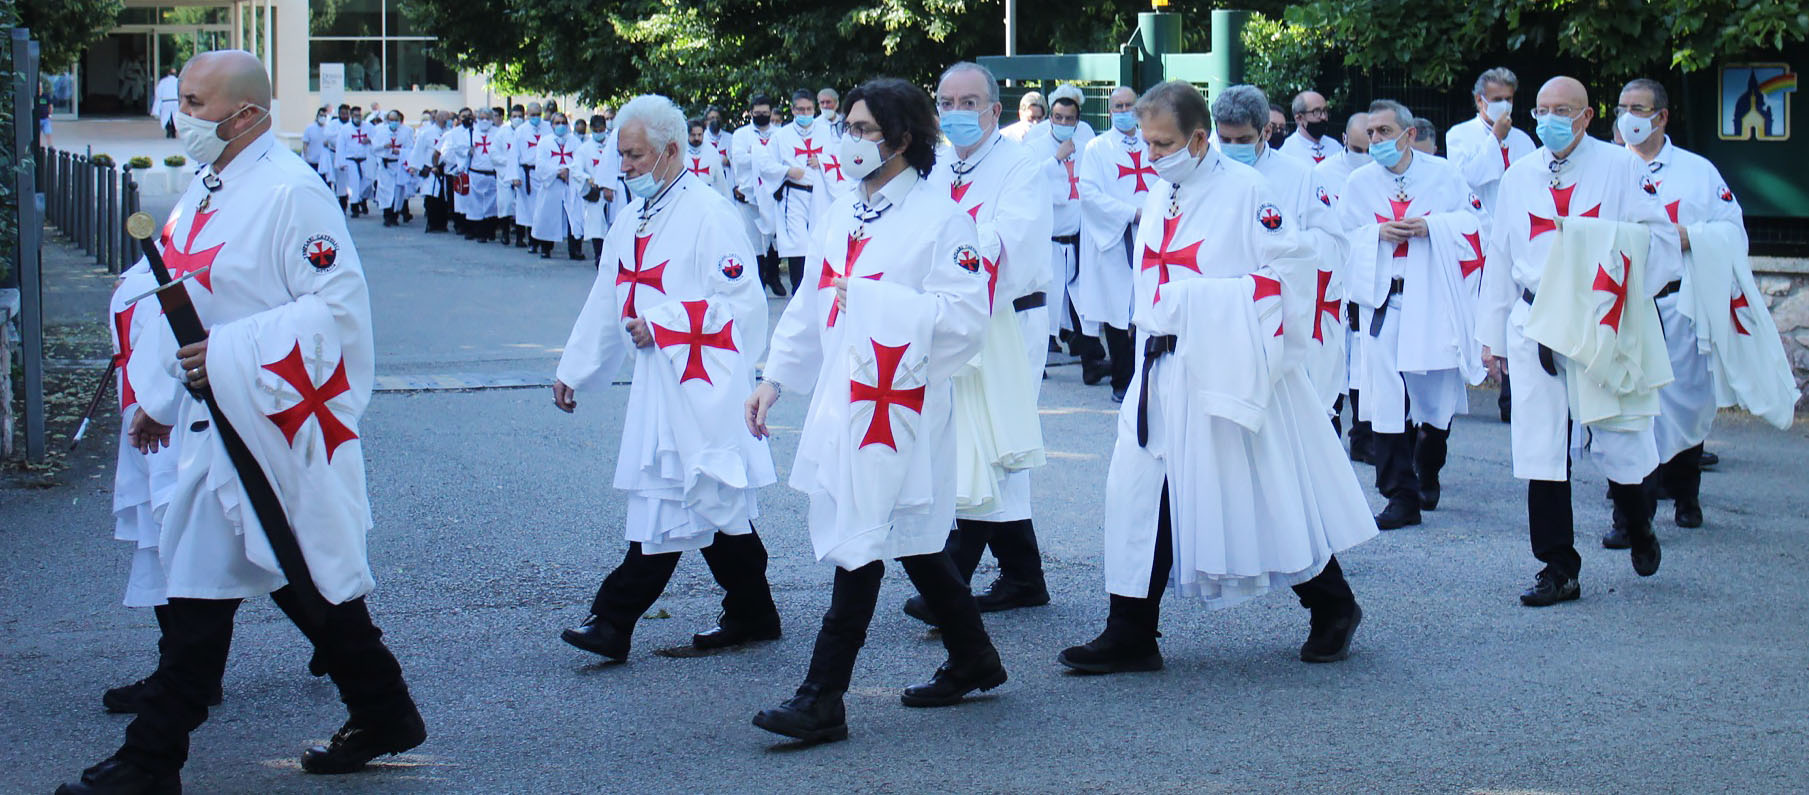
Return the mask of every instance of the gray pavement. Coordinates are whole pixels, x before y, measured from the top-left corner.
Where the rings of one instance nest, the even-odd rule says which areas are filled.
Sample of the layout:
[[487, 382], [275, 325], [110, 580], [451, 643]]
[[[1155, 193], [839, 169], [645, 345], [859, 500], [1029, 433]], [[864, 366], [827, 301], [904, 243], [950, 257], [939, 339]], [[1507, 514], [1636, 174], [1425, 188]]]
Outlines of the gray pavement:
[[[1635, 577], [1625, 555], [1594, 544], [1609, 518], [1600, 475], [1580, 464], [1575, 499], [1584, 564], [1582, 601], [1543, 610], [1522, 609], [1514, 598], [1535, 572], [1524, 530], [1524, 486], [1509, 475], [1506, 427], [1493, 419], [1493, 392], [1477, 391], [1454, 433], [1442, 507], [1423, 526], [1385, 534], [1341, 557], [1367, 615], [1348, 662], [1312, 667], [1295, 660], [1307, 616], [1286, 593], [1220, 613], [1171, 598], [1163, 621], [1165, 672], [1086, 679], [1061, 672], [1054, 653], [1097, 634], [1106, 610], [1100, 570], [1101, 503], [1115, 410], [1104, 387], [1082, 387], [1074, 365], [1052, 365], [1043, 396], [1044, 429], [1054, 456], [1034, 479], [1053, 604], [987, 618], [1012, 677], [1004, 687], [959, 708], [915, 711], [898, 705], [898, 690], [928, 677], [943, 653], [898, 607], [911, 589], [894, 565], [848, 700], [850, 741], [800, 750], [748, 724], [755, 711], [786, 698], [799, 681], [827, 598], [832, 569], [812, 561], [799, 494], [779, 485], [763, 492], [760, 526], [787, 635], [780, 642], [706, 659], [676, 660], [650, 654], [712, 624], [719, 594], [698, 556], [687, 556], [627, 663], [609, 667], [557, 640], [557, 631], [582, 619], [597, 582], [621, 556], [622, 501], [608, 486], [626, 389], [582, 395], [576, 417], [553, 410], [547, 389], [451, 389], [491, 383], [544, 383], [595, 271], [589, 265], [424, 234], [415, 226], [391, 231], [363, 218], [352, 225], [372, 285], [381, 375], [439, 387], [378, 394], [362, 424], [376, 524], [369, 545], [379, 583], [371, 608], [403, 664], [431, 729], [428, 743], [367, 773], [324, 780], [298, 772], [296, 754], [344, 719], [330, 684], [307, 676], [305, 641], [268, 602], [250, 601], [241, 612], [222, 705], [196, 734], [185, 780], [192, 792], [796, 792], [813, 791], [1799, 792], [1806, 772], [1805, 632], [1805, 426], [1783, 432], [1725, 413], [1709, 443], [1723, 463], [1704, 478], [1705, 528], [1679, 531], [1660, 506], [1665, 568], [1653, 579]], [[110, 538], [111, 459], [102, 433], [54, 489], [0, 490], [0, 682], [0, 791], [45, 792], [118, 747], [126, 719], [101, 713], [99, 692], [150, 672], [156, 636], [151, 614], [118, 606], [130, 550]], [[805, 401], [781, 401], [773, 454], [788, 471]], [[70, 311], [104, 312], [104, 288], [67, 295]], [[82, 277], [72, 268], [49, 274], [50, 285]]]

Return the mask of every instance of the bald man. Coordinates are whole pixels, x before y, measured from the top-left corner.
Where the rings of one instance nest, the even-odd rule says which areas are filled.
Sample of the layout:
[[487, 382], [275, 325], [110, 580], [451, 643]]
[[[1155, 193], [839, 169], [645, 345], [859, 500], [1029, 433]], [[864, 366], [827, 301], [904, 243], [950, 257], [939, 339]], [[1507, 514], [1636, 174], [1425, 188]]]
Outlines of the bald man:
[[1298, 94], [1292, 99], [1291, 110], [1297, 128], [1279, 148], [1282, 154], [1306, 159], [1314, 165], [1336, 157], [1343, 152], [1343, 148], [1333, 136], [1328, 104], [1323, 96], [1317, 92], [1309, 90]]
[[[1582, 82], [1558, 76], [1541, 87], [1533, 113], [1542, 147], [1509, 165], [1500, 181], [1477, 312], [1476, 333], [1485, 357], [1504, 357], [1513, 380], [1510, 436], [1515, 477], [1528, 481], [1528, 521], [1533, 553], [1545, 566], [1520, 598], [1526, 606], [1543, 607], [1579, 598], [1581, 558], [1575, 547], [1570, 484], [1570, 451], [1583, 449], [1610, 481], [1609, 492], [1630, 544], [1632, 568], [1641, 577], [1657, 573], [1661, 552], [1651, 521], [1653, 508], [1640, 484], [1660, 463], [1651, 420], [1659, 406], [1654, 390], [1648, 415], [1631, 409], [1599, 421], [1572, 415], [1571, 397], [1585, 381], [1585, 366], [1528, 338], [1536, 299], [1548, 277], [1568, 275], [1546, 265], [1550, 253], [1567, 232], [1562, 219], [1586, 217], [1642, 224], [1650, 235], [1645, 261], [1610, 257], [1596, 277], [1597, 317], [1581, 318], [1593, 334], [1613, 333], [1613, 346], [1633, 356], [1652, 340], [1638, 336], [1634, 313], [1654, 313], [1653, 298], [1682, 274], [1680, 238], [1657, 196], [1642, 189], [1649, 168], [1636, 154], [1586, 134], [1594, 112]], [[1574, 281], [1550, 284], [1554, 296], [1566, 295]], [[1629, 296], [1635, 274], [1644, 290]], [[1659, 359], [1664, 357], [1662, 334], [1656, 341]]]
[[[58, 793], [178, 792], [191, 734], [206, 719], [208, 698], [221, 686], [236, 610], [245, 598], [268, 594], [308, 638], [351, 715], [329, 744], [306, 749], [299, 763], [305, 772], [327, 774], [355, 771], [379, 755], [410, 750], [427, 735], [398, 664], [367, 611], [364, 596], [374, 587], [364, 541], [371, 519], [357, 422], [371, 395], [374, 356], [367, 285], [344, 217], [314, 171], [273, 136], [270, 117], [271, 88], [260, 61], [245, 51], [227, 50], [196, 55], [182, 71], [176, 125], [186, 152], [205, 168], [178, 200], [166, 225], [165, 261], [177, 275], [199, 273], [185, 284], [209, 333], [206, 340], [179, 348], [165, 327], [146, 337], [126, 365], [133, 381], [147, 385], [128, 432], [134, 447], [151, 454], [173, 441], [181, 450], [157, 548], [169, 601], [156, 609], [161, 629], [159, 667], [147, 680], [122, 747]], [[263, 523], [246, 520], [260, 501], [243, 487], [238, 469], [221, 447], [222, 421], [229, 423], [276, 495], [307, 495], [282, 504], [314, 588], [305, 594], [288, 584]], [[211, 408], [190, 393], [211, 393]]]

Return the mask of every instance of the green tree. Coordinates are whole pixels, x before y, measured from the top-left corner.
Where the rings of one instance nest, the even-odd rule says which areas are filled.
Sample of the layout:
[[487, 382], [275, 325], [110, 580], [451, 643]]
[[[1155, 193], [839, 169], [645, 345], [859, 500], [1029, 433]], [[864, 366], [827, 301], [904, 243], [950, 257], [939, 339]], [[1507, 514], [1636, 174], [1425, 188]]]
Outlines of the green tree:
[[117, 18], [124, 5], [123, 0], [18, 0], [16, 10], [18, 25], [29, 29], [33, 38], [40, 43], [40, 70], [48, 75], [72, 70], [83, 52], [115, 27]]

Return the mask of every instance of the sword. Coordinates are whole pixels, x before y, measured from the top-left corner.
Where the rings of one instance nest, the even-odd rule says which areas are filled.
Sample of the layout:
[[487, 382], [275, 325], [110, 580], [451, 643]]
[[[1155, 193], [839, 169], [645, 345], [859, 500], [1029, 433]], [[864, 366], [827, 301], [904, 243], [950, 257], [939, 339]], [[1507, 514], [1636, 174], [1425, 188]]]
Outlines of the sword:
[[[190, 387], [189, 391], [204, 402], [258, 521], [262, 526], [282, 572], [296, 595], [300, 606], [318, 626], [323, 625], [328, 605], [316, 586], [279, 498], [263, 469], [219, 406], [210, 386]], [[138, 240], [152, 272], [160, 287], [155, 293], [179, 345], [184, 346], [205, 341], [208, 335], [186, 289], [172, 278], [153, 239], [156, 223], [148, 213], [139, 212], [130, 216], [125, 223], [128, 234]]]
[[93, 415], [105, 395], [113, 373], [118, 369], [119, 363], [117, 359], [111, 359], [108, 366], [100, 378], [90, 402], [81, 417], [77, 428], [71, 439], [68, 451], [74, 451], [84, 436]]
[[211, 265], [206, 265], [177, 277], [166, 283], [138, 295], [124, 302], [128, 306], [185, 282], [211, 269]]

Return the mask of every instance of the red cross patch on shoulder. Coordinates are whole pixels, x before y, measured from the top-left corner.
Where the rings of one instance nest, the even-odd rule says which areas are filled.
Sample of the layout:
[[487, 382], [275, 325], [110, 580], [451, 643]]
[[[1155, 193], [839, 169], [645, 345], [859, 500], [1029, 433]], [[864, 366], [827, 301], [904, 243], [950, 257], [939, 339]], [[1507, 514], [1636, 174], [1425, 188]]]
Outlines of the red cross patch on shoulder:
[[1263, 228], [1270, 232], [1280, 232], [1283, 226], [1283, 215], [1277, 206], [1272, 203], [1265, 202], [1258, 207], [1258, 221]]
[[971, 245], [961, 245], [954, 250], [953, 258], [956, 265], [971, 273], [977, 273], [981, 270], [982, 262], [977, 250]]
[[1732, 203], [1734, 200], [1734, 196], [1728, 188], [1724, 185], [1719, 187], [1718, 196], [1723, 202]]
[[732, 281], [740, 279], [744, 272], [744, 265], [734, 255], [730, 254], [721, 258], [718, 263], [718, 270], [728, 279]]
[[323, 272], [331, 270], [337, 263], [338, 246], [335, 240], [326, 234], [317, 234], [306, 239], [302, 249], [302, 253], [312, 267]]

